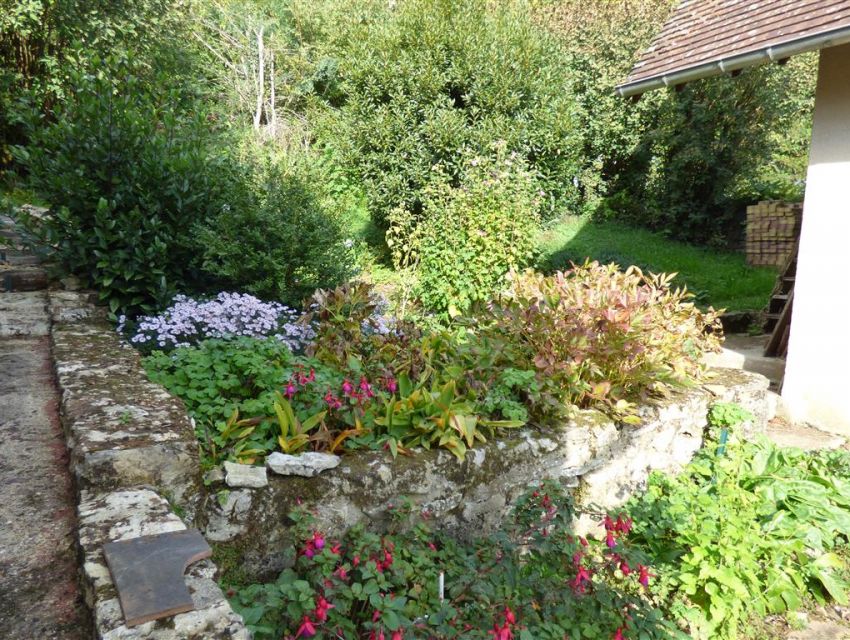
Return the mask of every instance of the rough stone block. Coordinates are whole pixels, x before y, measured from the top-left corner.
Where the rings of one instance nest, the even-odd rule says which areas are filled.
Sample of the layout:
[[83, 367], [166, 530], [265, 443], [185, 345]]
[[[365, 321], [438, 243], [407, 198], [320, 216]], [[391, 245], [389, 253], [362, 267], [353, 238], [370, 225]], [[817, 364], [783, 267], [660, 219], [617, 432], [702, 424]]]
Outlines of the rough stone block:
[[62, 416], [70, 450], [71, 464], [79, 486], [84, 489], [112, 490], [145, 484], [156, 487], [180, 503], [192, 515], [200, 493], [199, 449], [193, 426], [181, 402], [148, 380], [136, 352], [122, 342], [111, 326], [99, 320], [99, 312], [86, 302], [84, 294], [69, 292], [50, 292], [50, 308], [54, 318], [52, 337], [56, 376], [62, 396]]
[[265, 467], [260, 467], [229, 462], [224, 463], [226, 485], [230, 487], [237, 488], [261, 488], [268, 485], [267, 473]]

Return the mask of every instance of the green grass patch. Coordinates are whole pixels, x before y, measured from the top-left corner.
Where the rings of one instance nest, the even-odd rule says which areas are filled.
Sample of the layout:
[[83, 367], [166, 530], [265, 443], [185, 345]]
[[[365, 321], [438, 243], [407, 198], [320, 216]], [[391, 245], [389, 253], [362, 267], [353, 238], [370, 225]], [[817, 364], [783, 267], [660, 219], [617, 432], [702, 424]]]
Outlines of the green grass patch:
[[541, 234], [538, 243], [541, 252], [538, 262], [539, 268], [548, 272], [569, 267], [570, 261], [580, 263], [589, 258], [605, 263], [614, 262], [624, 267], [634, 264], [645, 271], [677, 273], [676, 283], [687, 287], [696, 297], [696, 301], [701, 305], [730, 310], [757, 310], [766, 306], [776, 278], [776, 271], [768, 268], [757, 268], [746, 266], [744, 254], [703, 248], [671, 240], [660, 234], [611, 222], [597, 222], [579, 217], [568, 217]]

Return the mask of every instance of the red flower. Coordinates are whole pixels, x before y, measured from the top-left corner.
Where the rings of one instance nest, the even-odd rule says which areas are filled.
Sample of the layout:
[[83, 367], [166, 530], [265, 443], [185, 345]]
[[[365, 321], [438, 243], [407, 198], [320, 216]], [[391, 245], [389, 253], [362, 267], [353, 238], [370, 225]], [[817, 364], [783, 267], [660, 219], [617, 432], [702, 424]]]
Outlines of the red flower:
[[295, 395], [297, 390], [295, 385], [291, 380], [285, 388], [284, 394], [287, 399], [291, 400]]
[[342, 391], [345, 396], [350, 395], [354, 391], [354, 387], [352, 383], [346, 378], [342, 384]]
[[393, 394], [397, 391], [398, 387], [397, 380], [393, 377], [388, 377], [384, 379], [384, 386], [386, 390]]
[[606, 545], [607, 545], [609, 549], [613, 549], [616, 545], [617, 544], [612, 531], [609, 530], [606, 535]]
[[330, 603], [322, 596], [318, 596], [316, 603], [316, 607], [314, 613], [315, 617], [318, 622], [325, 622], [327, 619], [327, 612], [331, 609], [336, 607]]
[[573, 589], [576, 593], [585, 593], [588, 584], [591, 580], [591, 574], [589, 570], [579, 565], [576, 576], [570, 584]]
[[628, 564], [625, 560], [621, 560], [619, 567], [619, 568], [624, 575], [624, 576], [628, 576], [632, 571]]
[[619, 627], [616, 631], [614, 635], [612, 636], [612, 640], [627, 640], [625, 636], [623, 635], [624, 629], [624, 627]]
[[638, 566], [639, 574], [639, 583], [645, 588], [649, 586], [649, 578], [654, 575], [649, 572], [649, 568], [643, 565], [639, 564]]
[[508, 624], [507, 623], [500, 627], [498, 624], [494, 624], [493, 629], [488, 633], [493, 636], [494, 640], [513, 640], [513, 634]]
[[301, 625], [297, 631], [295, 638], [304, 637], [311, 637], [316, 635], [316, 631], [315, 627], [309, 617], [305, 615]]
[[399, 630], [394, 631], [391, 637], [391, 640], [403, 640], [403, 631], [399, 629]]
[[505, 618], [505, 622], [512, 625], [516, 623], [516, 617], [513, 611], [507, 606], [506, 606], [503, 613]]

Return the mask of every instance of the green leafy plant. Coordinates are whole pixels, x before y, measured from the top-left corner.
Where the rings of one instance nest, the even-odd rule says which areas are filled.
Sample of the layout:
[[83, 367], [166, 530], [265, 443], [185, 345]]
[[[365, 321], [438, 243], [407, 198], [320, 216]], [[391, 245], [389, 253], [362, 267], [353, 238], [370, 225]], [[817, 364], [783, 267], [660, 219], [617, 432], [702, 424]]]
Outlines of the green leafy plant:
[[309, 433], [318, 427], [327, 415], [326, 411], [319, 412], [302, 421], [296, 416], [289, 401], [279, 392], [275, 392], [274, 413], [280, 433], [277, 438], [278, 445], [283, 453], [290, 454], [297, 454], [306, 448], [310, 441]]
[[296, 305], [319, 288], [334, 287], [355, 273], [354, 258], [343, 235], [342, 212], [336, 209], [333, 201], [325, 198], [321, 190], [322, 177], [305, 157], [294, 161], [278, 157], [262, 147], [253, 146], [243, 153], [251, 155], [242, 161], [250, 169], [246, 194], [242, 200], [229, 203], [212, 217], [197, 226], [198, 244], [202, 249], [204, 271], [230, 286], [264, 297]]
[[395, 454], [400, 446], [403, 450], [415, 447], [442, 447], [447, 449], [460, 460], [464, 459], [466, 452], [478, 443], [486, 442], [485, 431], [491, 432], [496, 429], [521, 427], [525, 422], [514, 420], [488, 420], [480, 417], [471, 403], [458, 396], [456, 383], [450, 380], [444, 384], [428, 384], [428, 380], [421, 380], [415, 385], [405, 375], [398, 379], [398, 399], [394, 395], [386, 402], [383, 414], [375, 419], [375, 423], [388, 438], [391, 451]]
[[635, 542], [656, 560], [661, 576], [658, 593], [673, 616], [683, 621], [694, 638], [738, 638], [749, 619], [799, 609], [806, 595], [819, 601], [847, 602], [844, 561], [833, 549], [846, 545], [850, 511], [847, 480], [842, 476], [850, 464], [847, 452], [806, 453], [777, 447], [764, 440], [742, 443], [735, 436], [734, 428], [747, 419], [747, 412], [729, 405], [718, 405], [713, 412], [713, 425], [732, 429], [732, 437], [724, 448], [708, 445], [679, 477], [652, 476], [646, 493], [625, 507], [635, 519]]
[[533, 260], [535, 234], [537, 227], [537, 195], [533, 178], [520, 155], [508, 152], [503, 145], [496, 145], [494, 157], [468, 158], [456, 185], [446, 175], [424, 190], [422, 220], [419, 240], [412, 250], [418, 254], [420, 285], [419, 296], [426, 308], [453, 317], [469, 309], [472, 304], [489, 300], [510, 270], [522, 268]]
[[74, 91], [54, 110], [54, 119], [47, 124], [39, 120], [31, 122], [30, 146], [19, 149], [19, 160], [26, 166], [33, 189], [52, 205], [51, 215], [29, 222], [42, 243], [48, 246], [62, 269], [80, 276], [86, 283], [98, 289], [101, 300], [109, 305], [111, 313], [148, 311], [167, 302], [178, 287], [197, 283], [197, 250], [191, 224], [216, 212], [234, 189], [234, 172], [222, 153], [211, 149], [213, 137], [204, 121], [202, 105], [172, 88], [148, 84], [132, 57], [115, 57], [104, 60], [96, 73], [74, 75]]
[[269, 451], [268, 438], [261, 438], [257, 428], [261, 421], [255, 418], [245, 419], [240, 419], [238, 410], [234, 410], [230, 417], [224, 422], [216, 423], [216, 431], [207, 441], [207, 452], [212, 462], [217, 462], [224, 459], [231, 459], [243, 464], [253, 464], [257, 459], [266, 455]]

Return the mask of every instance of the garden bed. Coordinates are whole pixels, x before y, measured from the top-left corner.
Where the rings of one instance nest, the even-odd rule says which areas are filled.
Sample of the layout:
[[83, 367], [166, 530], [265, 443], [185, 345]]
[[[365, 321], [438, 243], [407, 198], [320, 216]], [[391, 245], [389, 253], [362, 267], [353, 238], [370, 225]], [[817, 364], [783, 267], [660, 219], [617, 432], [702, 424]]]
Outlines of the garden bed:
[[586, 509], [615, 507], [624, 503], [633, 493], [644, 487], [649, 473], [654, 470], [675, 472], [688, 462], [701, 445], [711, 402], [737, 402], [757, 416], [748, 428], [750, 433], [763, 432], [768, 419], [767, 380], [758, 375], [732, 369], [717, 369], [710, 384], [674, 394], [670, 399], [642, 406], [640, 427], [618, 424], [598, 411], [584, 411], [556, 428], [541, 430], [528, 429], [471, 450], [462, 463], [446, 451], [417, 451], [415, 456], [392, 459], [387, 452], [357, 451], [344, 456], [340, 465], [313, 478], [268, 474], [268, 485], [260, 488], [229, 488], [222, 479], [211, 484], [198, 518], [206, 537], [217, 545], [219, 557], [239, 558], [228, 569], [237, 569], [241, 578], [268, 578], [280, 570], [292, 541], [287, 516], [299, 504], [315, 514], [318, 526], [329, 535], [337, 535], [358, 522], [379, 531], [387, 527], [393, 509], [406, 496], [418, 510], [428, 512], [434, 525], [466, 538], [497, 530], [516, 499], [532, 485], [551, 478], [574, 488], [578, 503]]

